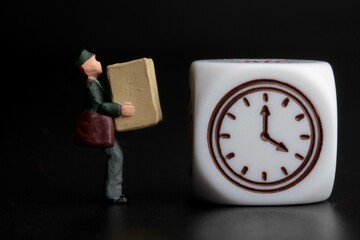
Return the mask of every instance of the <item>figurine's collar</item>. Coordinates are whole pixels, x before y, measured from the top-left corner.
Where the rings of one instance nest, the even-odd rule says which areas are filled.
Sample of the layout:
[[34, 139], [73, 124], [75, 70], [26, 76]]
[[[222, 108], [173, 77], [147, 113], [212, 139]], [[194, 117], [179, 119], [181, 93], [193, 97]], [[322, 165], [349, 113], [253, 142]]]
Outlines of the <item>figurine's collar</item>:
[[95, 79], [88, 79], [87, 82], [89, 83], [94, 82], [96, 84], [104, 91], [104, 90], [99, 80]]
[[97, 83], [100, 88], [104, 91], [104, 90], [99, 80], [95, 79], [94, 81]]

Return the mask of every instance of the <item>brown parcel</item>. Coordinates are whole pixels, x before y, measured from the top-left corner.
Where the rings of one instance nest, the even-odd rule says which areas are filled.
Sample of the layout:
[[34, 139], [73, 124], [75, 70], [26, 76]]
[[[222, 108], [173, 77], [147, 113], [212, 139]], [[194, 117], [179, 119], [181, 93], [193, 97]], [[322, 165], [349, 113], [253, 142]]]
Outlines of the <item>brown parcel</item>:
[[113, 101], [121, 104], [123, 101], [131, 101], [135, 107], [135, 115], [131, 117], [121, 117], [115, 118], [115, 129], [118, 131], [125, 131], [139, 129], [155, 125], [162, 120], [162, 113], [159, 98], [155, 72], [153, 60], [149, 58], [144, 58], [126, 62], [113, 64], [107, 66], [107, 74], [109, 81]]

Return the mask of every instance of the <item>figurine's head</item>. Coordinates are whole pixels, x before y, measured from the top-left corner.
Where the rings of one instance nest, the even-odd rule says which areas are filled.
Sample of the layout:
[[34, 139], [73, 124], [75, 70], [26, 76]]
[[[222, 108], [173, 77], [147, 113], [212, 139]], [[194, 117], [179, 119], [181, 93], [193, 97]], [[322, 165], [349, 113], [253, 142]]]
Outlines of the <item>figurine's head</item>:
[[78, 66], [79, 66], [81, 71], [89, 78], [97, 79], [97, 78], [102, 72], [102, 67], [100, 62], [96, 60], [96, 56], [95, 54], [90, 52], [85, 49], [83, 49], [77, 61]]

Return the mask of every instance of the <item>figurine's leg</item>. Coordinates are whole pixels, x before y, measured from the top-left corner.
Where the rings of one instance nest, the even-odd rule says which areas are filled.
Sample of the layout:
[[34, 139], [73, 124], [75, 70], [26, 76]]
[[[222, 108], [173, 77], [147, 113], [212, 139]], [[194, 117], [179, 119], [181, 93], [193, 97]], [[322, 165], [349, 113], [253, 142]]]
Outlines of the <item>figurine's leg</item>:
[[107, 165], [105, 183], [105, 197], [109, 199], [119, 199], [122, 194], [123, 169], [123, 154], [121, 149], [120, 146], [116, 140], [115, 141], [115, 145], [111, 148], [106, 148], [105, 151], [108, 157], [107, 161]]

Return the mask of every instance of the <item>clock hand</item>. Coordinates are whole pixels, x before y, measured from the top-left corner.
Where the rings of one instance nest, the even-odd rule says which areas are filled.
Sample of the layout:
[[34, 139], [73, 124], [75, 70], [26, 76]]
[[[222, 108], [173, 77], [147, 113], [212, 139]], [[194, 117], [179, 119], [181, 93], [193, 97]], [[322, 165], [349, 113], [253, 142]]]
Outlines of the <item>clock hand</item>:
[[288, 150], [284, 144], [285, 143], [275, 141], [275, 140], [270, 137], [268, 136], [270, 135], [263, 135], [265, 136], [261, 139], [268, 142], [275, 146], [277, 151], [288, 152]]
[[264, 105], [260, 113], [261, 116], [262, 114], [263, 120], [263, 130], [262, 134], [268, 134], [268, 117], [270, 114], [268, 107], [265, 105]]
[[281, 142], [278, 142], [271, 138], [268, 132], [268, 117], [270, 114], [268, 107], [265, 105], [264, 105], [260, 113], [263, 117], [263, 131], [260, 135], [260, 138], [264, 141], [266, 141], [270, 143], [275, 146], [277, 151], [289, 152], [285, 145]]
[[260, 113], [261, 116], [262, 114], [262, 122], [263, 130], [260, 136], [260, 137], [263, 141], [267, 141], [270, 137], [268, 133], [268, 117], [270, 114], [268, 107], [265, 105], [264, 105]]

